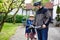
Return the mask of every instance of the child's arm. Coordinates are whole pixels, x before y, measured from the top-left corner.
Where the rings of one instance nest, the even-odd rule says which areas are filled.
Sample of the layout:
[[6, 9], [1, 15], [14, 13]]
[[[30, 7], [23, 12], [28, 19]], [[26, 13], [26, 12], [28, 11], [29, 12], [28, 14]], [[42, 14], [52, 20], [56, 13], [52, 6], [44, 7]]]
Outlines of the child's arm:
[[30, 20], [27, 20], [26, 22], [26, 26], [30, 26], [31, 25]]

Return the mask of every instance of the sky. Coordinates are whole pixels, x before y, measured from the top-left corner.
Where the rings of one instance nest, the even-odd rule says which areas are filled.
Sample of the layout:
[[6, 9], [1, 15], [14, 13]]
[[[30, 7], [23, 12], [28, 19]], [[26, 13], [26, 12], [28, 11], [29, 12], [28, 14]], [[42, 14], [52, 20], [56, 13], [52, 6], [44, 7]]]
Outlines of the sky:
[[31, 3], [33, 1], [31, 0], [25, 0], [25, 3]]

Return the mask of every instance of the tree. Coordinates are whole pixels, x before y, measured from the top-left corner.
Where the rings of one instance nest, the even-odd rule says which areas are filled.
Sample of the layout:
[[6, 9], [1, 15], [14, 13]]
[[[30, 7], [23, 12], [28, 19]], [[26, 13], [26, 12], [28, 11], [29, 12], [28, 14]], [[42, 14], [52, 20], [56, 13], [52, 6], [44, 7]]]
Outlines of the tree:
[[57, 21], [60, 21], [60, 7], [58, 5], [57, 7], [57, 12], [56, 10], [57, 14], [57, 18], [56, 16]]
[[14, 17], [19, 10], [19, 9], [21, 6], [21, 4], [25, 1], [23, 0], [1, 0], [0, 3], [0, 14], [2, 14], [3, 12], [4, 15], [1, 21], [0, 22], [0, 33], [2, 29], [5, 21], [8, 15], [8, 13], [10, 13], [13, 9], [17, 8], [17, 10], [13, 16], [12, 19]]
[[56, 21], [56, 26], [60, 27], [60, 8], [59, 4], [60, 6], [59, 0], [58, 1], [57, 7], [56, 14], [57, 12], [56, 20], [57, 22]]

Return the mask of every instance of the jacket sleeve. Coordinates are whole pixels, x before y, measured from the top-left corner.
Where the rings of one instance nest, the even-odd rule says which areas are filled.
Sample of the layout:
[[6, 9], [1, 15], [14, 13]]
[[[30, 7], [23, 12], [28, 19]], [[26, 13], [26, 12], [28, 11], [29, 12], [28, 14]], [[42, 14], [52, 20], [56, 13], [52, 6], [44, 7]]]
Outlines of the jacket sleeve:
[[37, 14], [35, 15], [34, 24], [32, 25], [36, 26], [37, 22], [36, 23], [36, 18]]
[[26, 26], [30, 26], [30, 20], [27, 20], [26, 22]]
[[49, 9], [45, 14], [46, 19], [44, 23], [46, 24], [46, 25], [50, 23], [51, 12], [50, 14]]

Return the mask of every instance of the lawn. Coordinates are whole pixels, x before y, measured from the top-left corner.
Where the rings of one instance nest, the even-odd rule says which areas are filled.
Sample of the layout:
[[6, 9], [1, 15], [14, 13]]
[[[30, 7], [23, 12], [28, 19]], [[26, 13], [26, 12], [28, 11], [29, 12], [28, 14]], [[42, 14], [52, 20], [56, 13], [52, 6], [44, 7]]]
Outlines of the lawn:
[[20, 23], [13, 24], [11, 23], [4, 23], [4, 25], [1, 33], [0, 34], [0, 40], [9, 40], [9, 39], [15, 32], [17, 28]]

